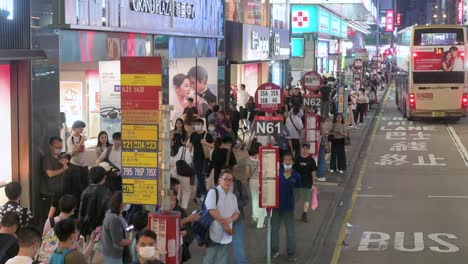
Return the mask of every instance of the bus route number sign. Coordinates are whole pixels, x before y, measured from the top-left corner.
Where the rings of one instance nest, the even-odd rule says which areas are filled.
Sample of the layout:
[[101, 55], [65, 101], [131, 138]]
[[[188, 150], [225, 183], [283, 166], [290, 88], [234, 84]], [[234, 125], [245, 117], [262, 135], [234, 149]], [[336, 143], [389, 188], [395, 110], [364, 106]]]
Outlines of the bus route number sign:
[[259, 86], [255, 94], [255, 100], [257, 108], [262, 111], [271, 113], [275, 112], [281, 108], [283, 104], [283, 93], [281, 89], [278, 85], [271, 83], [265, 83]]
[[282, 116], [256, 116], [254, 120], [255, 122], [255, 132], [257, 136], [274, 135], [282, 134], [284, 130], [284, 117]]

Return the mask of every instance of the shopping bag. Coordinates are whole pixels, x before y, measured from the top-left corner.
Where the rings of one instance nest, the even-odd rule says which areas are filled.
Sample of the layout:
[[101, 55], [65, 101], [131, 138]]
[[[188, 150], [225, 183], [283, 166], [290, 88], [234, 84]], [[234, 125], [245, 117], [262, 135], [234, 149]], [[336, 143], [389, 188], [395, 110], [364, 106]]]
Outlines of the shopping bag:
[[311, 208], [312, 210], [316, 210], [318, 207], [318, 201], [317, 192], [317, 188], [313, 188], [312, 191], [312, 195]]

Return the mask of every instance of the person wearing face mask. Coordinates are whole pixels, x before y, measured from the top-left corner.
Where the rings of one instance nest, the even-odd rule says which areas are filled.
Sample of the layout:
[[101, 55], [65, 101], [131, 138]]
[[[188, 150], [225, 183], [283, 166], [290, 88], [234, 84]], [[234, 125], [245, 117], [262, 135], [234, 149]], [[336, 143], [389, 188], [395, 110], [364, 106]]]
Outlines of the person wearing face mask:
[[294, 191], [301, 186], [301, 176], [293, 168], [293, 156], [289, 153], [283, 154], [283, 161], [280, 167], [279, 172], [279, 208], [274, 208], [272, 212], [272, 221], [271, 219], [272, 227], [271, 234], [272, 258], [277, 258], [279, 255], [279, 234], [281, 223], [285, 224], [287, 239], [286, 241], [287, 245], [287, 252], [289, 261], [294, 261], [297, 259], [296, 254], [295, 220], [294, 218], [295, 206], [295, 198]]
[[41, 235], [40, 231], [33, 227], [27, 227], [21, 228], [18, 232], [17, 237], [19, 245], [19, 251], [17, 255], [6, 262], [6, 264], [32, 264], [39, 248], [41, 244]]
[[156, 249], [156, 242], [157, 236], [155, 232], [151, 230], [145, 229], [136, 235], [136, 240], [137, 242], [136, 247], [138, 254], [138, 259], [130, 264], [163, 264], [159, 260], [155, 259]]
[[211, 122], [210, 124], [209, 122], [208, 128], [208, 132], [210, 133], [214, 140], [215, 140], [222, 137], [220, 135], [217, 131], [216, 123], [215, 122]]
[[197, 203], [201, 201], [201, 198], [205, 196], [206, 192], [205, 177], [204, 171], [206, 164], [205, 160], [209, 159], [211, 157], [205, 156], [203, 148], [208, 148], [213, 149], [214, 145], [214, 141], [213, 137], [209, 133], [204, 130], [204, 123], [203, 119], [195, 119], [195, 131], [191, 134], [189, 143], [187, 145], [191, 152], [193, 149], [193, 162], [195, 173], [197, 180], [197, 190], [195, 199], [194, 199]]
[[56, 223], [54, 227], [54, 231], [59, 241], [59, 246], [55, 249], [53, 254], [51, 255], [49, 263], [59, 263], [70, 264], [87, 263], [85, 256], [78, 250], [74, 249], [74, 245], [77, 240], [79, 235], [76, 227], [75, 220], [71, 218], [67, 218], [60, 221]]
[[48, 185], [43, 186], [48, 195], [49, 199], [51, 203], [50, 208], [48, 215], [48, 218], [54, 217], [56, 209], [59, 205], [59, 200], [64, 192], [64, 180], [65, 174], [69, 169], [69, 161], [65, 156], [61, 155], [62, 147], [63, 143], [61, 138], [57, 137], [52, 137], [49, 141], [49, 151], [43, 158], [43, 169], [48, 178], [46, 184]]

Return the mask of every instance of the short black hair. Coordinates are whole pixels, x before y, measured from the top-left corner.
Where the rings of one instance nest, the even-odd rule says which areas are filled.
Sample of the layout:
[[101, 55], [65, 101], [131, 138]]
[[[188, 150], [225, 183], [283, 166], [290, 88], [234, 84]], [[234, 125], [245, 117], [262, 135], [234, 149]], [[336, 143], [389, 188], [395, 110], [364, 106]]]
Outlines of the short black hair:
[[294, 158], [293, 157], [293, 156], [291, 152], [287, 152], [283, 153], [283, 154], [281, 158], [281, 161], [284, 162], [285, 158], [288, 157]]
[[193, 104], [194, 100], [193, 98], [188, 98], [187, 100], [188, 102], [192, 102]]
[[121, 132], [115, 132], [114, 134], [113, 132], [112, 139], [115, 140], [121, 140], [122, 137]]
[[156, 233], [153, 231], [149, 229], [145, 229], [140, 232], [136, 234], [135, 238], [138, 244], [140, 238], [144, 236], [144, 237], [148, 237], [156, 241], [157, 237]]
[[2, 219], [0, 223], [0, 226], [4, 227], [8, 227], [19, 226], [20, 222], [20, 220], [19, 215], [15, 212], [11, 211], [7, 211], [9, 212], [4, 213]]
[[17, 182], [11, 182], [7, 184], [5, 188], [5, 193], [8, 199], [11, 200], [16, 200], [20, 197], [22, 190], [22, 189], [21, 185]]
[[199, 118], [197, 118], [196, 120], [195, 118], [195, 123], [200, 123], [202, 126], [204, 123], [203, 119]]
[[181, 182], [177, 179], [173, 177], [170, 177], [170, 184], [171, 188], [176, 185], [179, 185], [180, 183]]
[[23, 227], [17, 232], [17, 237], [20, 247], [24, 247], [26, 248], [31, 247], [37, 242], [41, 242], [42, 240], [41, 232], [37, 229], [35, 227], [29, 226], [25, 226], [27, 227]]
[[107, 174], [106, 170], [103, 167], [99, 166], [94, 166], [89, 170], [89, 174], [91, 179], [92, 184], [96, 184], [100, 182], [104, 179]]
[[188, 77], [191, 78], [196, 78], [197, 81], [202, 81], [202, 79], [206, 83], [208, 79], [208, 73], [206, 69], [202, 66], [199, 65], [192, 67], [187, 74]]
[[258, 154], [260, 150], [261, 145], [262, 147], [261, 143], [258, 142], [254, 142], [256, 143], [253, 143], [250, 147], [248, 151], [249, 156], [252, 156]]
[[220, 109], [220, 105], [217, 105], [213, 106], [213, 112], [218, 112]]
[[246, 85], [245, 84], [241, 84], [241, 89], [242, 87], [245, 91], [246, 88]]
[[70, 218], [66, 218], [61, 220], [56, 223], [53, 229], [54, 229], [55, 234], [61, 243], [62, 242], [66, 242], [70, 237], [76, 230], [76, 224], [74, 219]]
[[77, 201], [75, 197], [72, 195], [70, 195], [66, 194], [68, 195], [63, 195], [59, 200], [59, 204], [61, 212], [68, 213], [69, 213], [74, 209], [76, 209], [77, 205]]
[[56, 142], [54, 141], [63, 142], [61, 138], [56, 136], [52, 137], [49, 139], [49, 144], [50, 146], [54, 144], [52, 143]]
[[121, 208], [123, 201], [122, 192], [118, 191], [116, 192], [114, 192], [111, 196], [108, 203], [108, 206], [112, 213], [117, 214], [118, 214], [121, 212]]
[[73, 131], [74, 130], [78, 128], [85, 128], [86, 126], [85, 122], [81, 121], [82, 120], [78, 120], [74, 122], [72, 126]]

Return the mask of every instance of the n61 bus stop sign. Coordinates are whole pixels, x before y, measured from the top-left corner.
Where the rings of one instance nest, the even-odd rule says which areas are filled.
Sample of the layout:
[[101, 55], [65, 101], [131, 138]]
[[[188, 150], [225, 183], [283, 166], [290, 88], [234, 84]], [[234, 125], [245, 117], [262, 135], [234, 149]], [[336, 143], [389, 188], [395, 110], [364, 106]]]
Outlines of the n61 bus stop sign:
[[303, 77], [303, 84], [305, 88], [306, 89], [310, 91], [315, 91], [319, 90], [322, 85], [322, 80], [321, 76], [317, 72], [311, 71], [306, 73], [305, 73]]
[[281, 88], [277, 85], [273, 83], [265, 83], [259, 86], [255, 94], [255, 101], [257, 108], [261, 111], [271, 113], [275, 112], [281, 108], [284, 100], [284, 96]]

